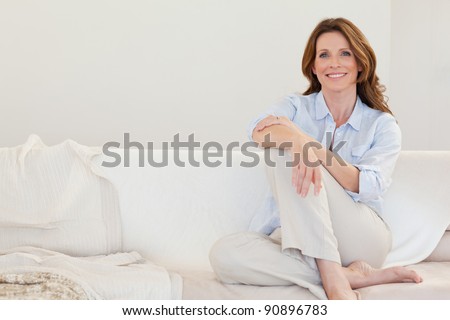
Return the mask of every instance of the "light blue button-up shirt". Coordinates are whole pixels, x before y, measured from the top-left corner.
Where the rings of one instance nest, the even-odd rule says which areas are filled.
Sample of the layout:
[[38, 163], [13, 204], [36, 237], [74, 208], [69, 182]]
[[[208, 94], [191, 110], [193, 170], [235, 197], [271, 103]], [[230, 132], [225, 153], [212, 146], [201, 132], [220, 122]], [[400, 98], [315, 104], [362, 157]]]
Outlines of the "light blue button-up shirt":
[[[252, 121], [248, 127], [248, 136], [252, 141], [252, 134], [257, 123], [269, 115], [280, 116], [285, 116], [295, 123], [303, 132], [315, 139], [328, 149], [334, 133], [333, 146], [333, 152], [337, 153], [340, 157], [360, 170], [359, 181], [359, 194], [346, 190], [354, 201], [365, 203], [377, 213], [382, 214], [383, 195], [391, 183], [391, 178], [401, 147], [401, 131], [394, 117], [387, 113], [370, 108], [358, 98], [354, 109], [348, 121], [338, 128], [325, 102], [322, 92], [305, 95], [291, 94]], [[274, 203], [270, 203], [272, 216], [261, 217], [260, 221], [253, 221], [251, 228], [258, 231], [269, 233], [275, 228], [279, 226], [278, 212]]]

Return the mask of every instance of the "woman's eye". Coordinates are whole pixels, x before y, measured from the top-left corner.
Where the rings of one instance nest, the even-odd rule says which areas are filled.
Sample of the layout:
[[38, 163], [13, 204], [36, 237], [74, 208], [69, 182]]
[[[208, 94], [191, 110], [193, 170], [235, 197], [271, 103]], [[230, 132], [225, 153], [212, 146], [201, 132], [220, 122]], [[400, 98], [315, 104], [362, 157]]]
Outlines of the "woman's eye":
[[344, 56], [351, 56], [351, 53], [348, 51], [343, 51], [342, 54]]
[[319, 58], [324, 58], [328, 56], [327, 53], [321, 53], [320, 55], [319, 53]]

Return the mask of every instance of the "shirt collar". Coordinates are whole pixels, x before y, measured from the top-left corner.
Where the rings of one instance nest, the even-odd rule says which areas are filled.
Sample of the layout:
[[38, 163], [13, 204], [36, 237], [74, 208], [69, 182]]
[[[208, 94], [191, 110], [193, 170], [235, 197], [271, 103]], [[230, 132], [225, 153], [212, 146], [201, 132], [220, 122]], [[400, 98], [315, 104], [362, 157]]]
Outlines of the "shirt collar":
[[359, 96], [357, 96], [357, 100], [355, 106], [355, 107], [350, 117], [347, 122], [348, 123], [356, 130], [359, 131], [361, 126], [363, 110], [363, 104]]
[[[346, 122], [351, 125], [355, 130], [359, 131], [361, 125], [363, 109], [363, 104], [358, 95], [357, 100], [353, 111], [350, 117]], [[328, 115], [332, 118], [332, 115], [329, 110], [326, 104], [322, 91], [317, 94], [315, 104], [316, 120], [320, 120], [324, 118]]]
[[315, 104], [316, 120], [320, 120], [324, 118], [328, 115], [332, 116], [326, 104], [322, 91], [319, 91], [316, 97]]

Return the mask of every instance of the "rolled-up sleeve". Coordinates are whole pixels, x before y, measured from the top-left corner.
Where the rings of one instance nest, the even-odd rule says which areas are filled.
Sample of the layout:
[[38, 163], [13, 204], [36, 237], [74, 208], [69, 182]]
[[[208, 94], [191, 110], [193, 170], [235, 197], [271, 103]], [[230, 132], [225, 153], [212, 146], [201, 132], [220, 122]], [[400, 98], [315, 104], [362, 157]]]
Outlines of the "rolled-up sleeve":
[[247, 134], [250, 141], [253, 141], [252, 135], [255, 128], [258, 123], [265, 118], [270, 115], [277, 116], [285, 116], [292, 121], [297, 111], [299, 100], [297, 96], [293, 95], [289, 95], [278, 103], [269, 108], [266, 112], [262, 113], [250, 122], [247, 128]]
[[355, 201], [368, 202], [366, 203], [375, 202], [380, 199], [390, 185], [392, 180], [391, 177], [401, 149], [401, 132], [399, 127], [396, 122], [395, 118], [387, 114], [380, 118], [379, 124], [377, 124], [373, 142], [369, 146], [368, 150], [363, 153], [359, 161], [353, 165], [360, 170], [359, 179], [359, 193], [347, 191]]

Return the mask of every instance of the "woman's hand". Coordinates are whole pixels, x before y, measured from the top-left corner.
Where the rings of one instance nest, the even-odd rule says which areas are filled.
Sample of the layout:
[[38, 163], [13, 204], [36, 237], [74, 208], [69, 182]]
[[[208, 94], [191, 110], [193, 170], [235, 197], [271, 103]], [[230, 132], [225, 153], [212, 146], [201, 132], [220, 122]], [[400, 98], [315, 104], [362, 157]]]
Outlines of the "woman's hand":
[[292, 184], [298, 194], [305, 198], [308, 194], [311, 183], [314, 183], [314, 194], [317, 195], [320, 193], [322, 186], [322, 180], [320, 167], [321, 163], [315, 153], [311, 146], [306, 143], [305, 135], [289, 118], [282, 116], [278, 116], [269, 115], [258, 123], [254, 131], [261, 131], [268, 127], [275, 125], [281, 125], [292, 129], [296, 136], [293, 146], [291, 145], [293, 167], [292, 174]]
[[273, 125], [282, 125], [290, 128], [298, 132], [300, 132], [299, 128], [288, 118], [283, 116], [276, 116], [270, 115], [263, 119], [263, 120], [259, 121], [255, 128], [256, 131], [261, 131], [264, 129]]
[[303, 197], [307, 197], [311, 183], [314, 183], [314, 194], [317, 196], [320, 192], [322, 187], [321, 164], [313, 150], [307, 145], [299, 146], [297, 143], [292, 149], [292, 156], [294, 165], [292, 172], [292, 184], [298, 194]]

